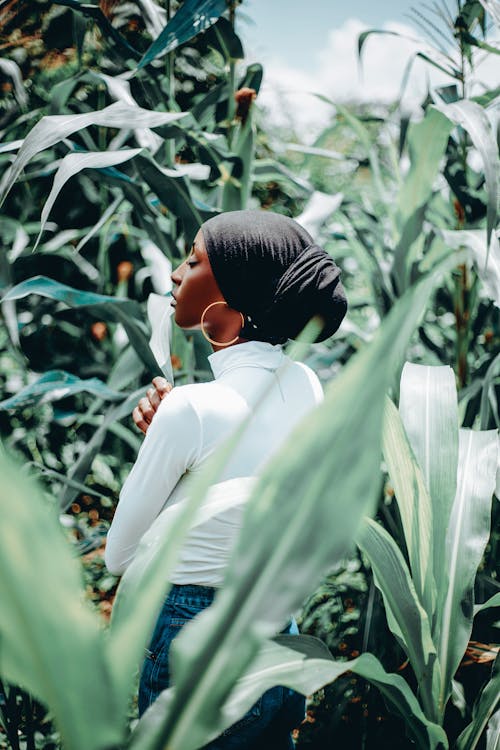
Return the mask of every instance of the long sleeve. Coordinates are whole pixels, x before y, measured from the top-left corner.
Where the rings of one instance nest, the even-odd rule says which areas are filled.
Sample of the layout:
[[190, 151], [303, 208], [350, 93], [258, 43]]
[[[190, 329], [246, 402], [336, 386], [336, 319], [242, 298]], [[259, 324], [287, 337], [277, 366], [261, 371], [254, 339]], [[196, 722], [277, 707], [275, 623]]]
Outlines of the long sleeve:
[[173, 389], [161, 403], [146, 434], [135, 463], [121, 491], [118, 504], [113, 521], [108, 533], [105, 554], [105, 563], [111, 573], [121, 575], [133, 559], [140, 539], [160, 512], [173, 489], [183, 475], [198, 459], [202, 443], [202, 434], [200, 418], [189, 399], [189, 386], [182, 386]]

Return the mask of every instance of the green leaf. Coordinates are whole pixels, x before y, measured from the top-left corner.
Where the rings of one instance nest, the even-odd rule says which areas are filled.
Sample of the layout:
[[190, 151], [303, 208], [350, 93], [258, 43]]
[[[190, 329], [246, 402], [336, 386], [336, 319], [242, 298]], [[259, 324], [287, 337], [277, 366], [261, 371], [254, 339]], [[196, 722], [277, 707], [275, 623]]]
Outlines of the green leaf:
[[[473, 714], [471, 723], [467, 726], [457, 739], [457, 750], [474, 750], [477, 746], [480, 739], [490, 719], [498, 708], [500, 704], [500, 656], [497, 656], [493, 666], [491, 678], [482, 690], [473, 707]], [[498, 733], [498, 724], [496, 730]]]
[[387, 35], [407, 39], [415, 43], [421, 50], [425, 46], [426, 52], [422, 51], [415, 53], [414, 58], [409, 60], [410, 65], [415, 57], [419, 57], [434, 67], [452, 77], [460, 79], [461, 72], [453, 66], [453, 59], [449, 56], [443, 54], [434, 48], [428, 45], [424, 45], [422, 38], [418, 39], [398, 32], [380, 29], [371, 29], [361, 33], [358, 39], [358, 56], [360, 60], [363, 48], [367, 38], [372, 34]]
[[130, 300], [79, 290], [43, 276], [36, 276], [15, 286], [8, 291], [2, 300], [20, 299], [31, 294], [37, 294], [63, 303], [71, 307], [91, 307], [94, 314], [101, 319], [110, 320], [123, 325], [131, 343], [143, 361], [145, 366], [154, 374], [163, 374], [149, 346], [145, 326], [141, 320], [142, 312], [138, 303]]
[[9, 409], [13, 409], [60, 399], [76, 393], [85, 392], [91, 393], [105, 400], [123, 400], [123, 394], [114, 391], [97, 378], [81, 379], [67, 372], [55, 370], [47, 372], [34, 382], [24, 388], [15, 395], [0, 402], [0, 411]]
[[204, 34], [204, 43], [221, 52], [227, 62], [242, 59], [244, 58], [244, 53], [241, 41], [235, 32], [231, 23], [225, 17], [220, 17], [217, 22], [208, 29]]
[[419, 689], [423, 700], [428, 702], [426, 706], [427, 716], [432, 707], [430, 683], [436, 650], [431, 637], [429, 618], [419, 601], [406, 563], [396, 543], [384, 528], [370, 519], [366, 519], [357, 540], [358, 545], [368, 558], [373, 572], [375, 582], [383, 597], [388, 625], [407, 654], [418, 681]]
[[496, 26], [500, 29], [500, 10], [494, 0], [480, 0], [481, 4], [484, 8], [490, 15], [494, 22]]
[[294, 174], [284, 166], [277, 162], [271, 159], [260, 159], [255, 161], [253, 168], [253, 181], [259, 183], [276, 182], [283, 186], [290, 197], [302, 198], [309, 195], [313, 190], [312, 184]]
[[500, 351], [489, 365], [483, 380], [481, 392], [481, 397], [479, 414], [480, 418], [480, 429], [487, 429], [489, 421], [490, 413], [492, 410], [490, 402], [494, 397], [494, 387], [495, 379], [500, 372]]
[[500, 309], [500, 246], [498, 237], [495, 231], [491, 234], [489, 253], [484, 230], [469, 230], [451, 231], [441, 230], [444, 241], [450, 248], [466, 248], [473, 261], [478, 275], [487, 294]]
[[[349, 109], [336, 103], [335, 106], [337, 111], [357, 135], [360, 142], [364, 148], [370, 163], [372, 177], [374, 186], [380, 198], [386, 198], [386, 189], [383, 182], [378, 154], [369, 132], [360, 119], [351, 113]], [[390, 208], [390, 202], [386, 203]]]
[[140, 53], [132, 47], [122, 35], [117, 30], [103, 12], [99, 5], [88, 2], [81, 2], [81, 0], [54, 0], [54, 4], [65, 6], [70, 8], [94, 19], [101, 30], [102, 38], [109, 43], [110, 39], [126, 60], [130, 57], [137, 58]]
[[144, 154], [137, 157], [140, 164], [141, 179], [145, 181], [162, 202], [173, 214], [181, 219], [184, 225], [186, 236], [193, 238], [203, 222], [219, 212], [213, 209], [199, 208], [192, 198], [188, 180], [179, 171], [162, 167], [156, 163], [152, 157]]
[[[403, 370], [401, 381], [399, 410], [405, 431], [421, 471], [432, 502], [433, 516], [433, 569], [436, 586], [438, 608], [446, 595], [448, 584], [448, 571], [446, 565], [445, 539], [457, 486], [458, 440], [458, 408], [454, 373], [448, 366], [434, 367], [406, 363]], [[433, 622], [433, 636], [436, 642], [437, 637]]]
[[363, 47], [368, 37], [373, 34], [382, 35], [388, 35], [397, 37], [401, 38], [402, 35], [398, 32], [380, 29], [370, 29], [361, 33], [358, 38], [358, 56], [361, 61]]
[[451, 692], [451, 681], [467, 647], [472, 629], [473, 616], [474, 582], [490, 533], [491, 503], [495, 487], [496, 472], [499, 460], [497, 430], [483, 431], [460, 430], [457, 490], [450, 516], [445, 545], [446, 553], [445, 564], [448, 575], [448, 584], [443, 606], [438, 653], [442, 676], [442, 685], [439, 703], [440, 712], [444, 713], [446, 703]]
[[434, 106], [441, 112], [453, 123], [462, 127], [468, 132], [473, 144], [480, 154], [483, 162], [487, 195], [487, 227], [486, 242], [489, 246], [491, 236], [496, 225], [500, 192], [500, 161], [496, 137], [487, 115], [480, 105], [470, 100], [465, 99], [458, 102], [447, 104], [435, 104]]
[[227, 8], [226, 0], [186, 0], [173, 17], [167, 24], [159, 35], [146, 51], [137, 65], [137, 71], [149, 64], [155, 59], [174, 50], [180, 45], [186, 42], [215, 23]]
[[500, 592], [491, 597], [485, 602], [479, 605], [474, 605], [474, 616], [480, 612], [486, 609], [493, 607], [500, 607]]
[[168, 126], [173, 126], [174, 130], [178, 130], [177, 122], [189, 117], [187, 113], [169, 113], [152, 111], [120, 102], [116, 102], [103, 109], [76, 115], [53, 115], [42, 117], [27, 135], [2, 185], [0, 192], [0, 207], [19, 175], [29, 161], [37, 154], [74, 133], [91, 125], [97, 125], [114, 128], [123, 128], [128, 130], [132, 128], [167, 128], [165, 135], [169, 133]]
[[237, 184], [232, 180], [226, 180], [224, 184], [222, 203], [222, 207], [223, 211], [240, 210], [246, 208], [252, 185], [252, 176], [251, 171], [254, 164], [255, 134], [255, 128], [253, 124], [253, 118], [251, 109], [245, 123], [237, 126], [236, 141], [234, 148], [236, 154], [241, 161], [242, 169], [239, 175]]
[[35, 251], [39, 243], [46, 223], [51, 210], [57, 197], [64, 186], [70, 178], [84, 169], [91, 168], [97, 169], [122, 163], [132, 158], [141, 152], [141, 148], [135, 149], [126, 149], [115, 151], [76, 153], [70, 153], [63, 158], [55, 175], [52, 188], [42, 210], [40, 231], [34, 246], [33, 251]]
[[146, 388], [144, 387], [133, 392], [120, 404], [111, 408], [105, 415], [102, 422], [80, 455], [69, 474], [70, 484], [62, 490], [59, 500], [60, 509], [62, 513], [69, 507], [78, 493], [75, 489], [77, 483], [82, 483], [85, 479], [90, 470], [93, 461], [100, 449], [106, 435], [107, 431], [113, 423], [130, 415], [138, 400], [145, 394]]
[[[420, 750], [428, 750], [447, 746], [446, 736], [442, 728], [428, 721], [422, 711], [415, 696], [404, 679], [398, 675], [388, 674], [377, 659], [371, 654], [363, 654], [356, 659], [348, 661], [335, 661], [325, 644], [311, 636], [280, 636], [271, 641], [267, 641], [262, 645], [257, 657], [239, 680], [217, 719], [213, 723], [204, 741], [212, 739], [240, 718], [266, 690], [278, 684], [289, 687], [305, 695], [310, 695], [349, 671], [359, 675], [370, 682], [380, 690], [389, 708], [405, 722], [409, 734]], [[155, 721], [159, 722], [169, 706], [173, 696], [172, 689], [163, 692], [138, 725], [133, 736], [133, 747], [141, 747], [141, 741], [147, 737], [147, 726]]]
[[22, 687], [49, 706], [66, 747], [76, 750], [96, 750], [122, 746], [126, 727], [126, 707], [117, 705], [116, 690], [105, 654], [102, 627], [98, 619], [85, 602], [80, 568], [72, 554], [59, 524], [56, 509], [48, 505], [38, 486], [9, 461], [5, 455], [0, 454], [0, 512], [2, 519], [0, 526], [0, 640], [0, 678]]
[[452, 126], [447, 118], [439, 112], [431, 108], [420, 122], [410, 124], [407, 137], [408, 147], [411, 164], [410, 169], [398, 198], [398, 215], [401, 226], [410, 218], [415, 211], [428, 201], [431, 194], [433, 185], [439, 171], [439, 167], [444, 154]]
[[[159, 742], [188, 750], [204, 740], [201, 718], [216, 715], [235, 681], [255, 656], [263, 639], [276, 633], [327, 569], [348, 550], [363, 515], [372, 511], [378, 495], [379, 449], [383, 410], [383, 397], [394, 368], [423, 309], [433, 282], [427, 280], [400, 301], [385, 321], [374, 343], [355, 357], [327, 390], [324, 402], [299, 425], [263, 473], [247, 506], [242, 530], [227, 569], [225, 583], [212, 606], [184, 628], [172, 647], [172, 667], [176, 691], [167, 716], [151, 738], [151, 744], [142, 741], [141, 748], [145, 750]], [[346, 466], [358, 466], [356, 472], [346, 471]], [[335, 456], [335, 461], [324, 461], [327, 455]], [[360, 465], [358, 458], [362, 449], [364, 458]]]
[[398, 412], [392, 401], [387, 398], [383, 434], [383, 453], [394, 489], [403, 527], [413, 580], [420, 600], [429, 618], [433, 617], [436, 594], [432, 566], [433, 555], [432, 550], [432, 506], [420, 468], [415, 459]]

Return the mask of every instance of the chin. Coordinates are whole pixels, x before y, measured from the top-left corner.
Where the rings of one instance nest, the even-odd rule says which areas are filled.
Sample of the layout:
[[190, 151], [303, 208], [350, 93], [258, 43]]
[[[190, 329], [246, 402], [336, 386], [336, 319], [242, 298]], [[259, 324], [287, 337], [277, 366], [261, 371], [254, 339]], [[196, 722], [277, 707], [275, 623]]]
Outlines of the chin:
[[187, 319], [183, 317], [179, 310], [175, 307], [173, 317], [175, 322], [179, 327], [183, 329], [190, 330], [196, 329], [200, 327], [199, 321], [194, 321]]

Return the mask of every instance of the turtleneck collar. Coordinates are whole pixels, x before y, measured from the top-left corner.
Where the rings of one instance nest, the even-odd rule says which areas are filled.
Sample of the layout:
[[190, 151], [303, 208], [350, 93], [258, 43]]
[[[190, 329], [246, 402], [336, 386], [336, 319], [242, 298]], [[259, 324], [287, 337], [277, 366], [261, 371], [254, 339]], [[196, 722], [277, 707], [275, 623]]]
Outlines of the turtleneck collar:
[[282, 345], [278, 344], [274, 345], [267, 342], [257, 341], [252, 340], [239, 344], [232, 345], [224, 349], [221, 349], [209, 355], [208, 360], [215, 378], [218, 379], [228, 372], [238, 367], [254, 367], [266, 369], [274, 371], [281, 365], [285, 357]]

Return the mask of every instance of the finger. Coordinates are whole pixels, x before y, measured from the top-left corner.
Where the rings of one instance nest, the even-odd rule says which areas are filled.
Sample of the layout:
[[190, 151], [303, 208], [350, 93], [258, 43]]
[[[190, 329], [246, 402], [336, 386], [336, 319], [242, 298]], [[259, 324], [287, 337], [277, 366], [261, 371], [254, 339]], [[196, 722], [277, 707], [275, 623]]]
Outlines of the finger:
[[158, 407], [161, 402], [160, 396], [158, 392], [155, 388], [149, 388], [146, 395], [153, 409], [156, 411]]
[[152, 420], [154, 416], [155, 412], [148, 398], [144, 397], [139, 400], [138, 405], [139, 408], [142, 413], [144, 420], [149, 424]]
[[158, 377], [153, 378], [152, 382], [158, 392], [161, 400], [173, 389], [173, 385], [164, 378], [160, 376], [156, 376]]
[[138, 406], [134, 408], [132, 414], [133, 420], [138, 428], [139, 428], [145, 435], [149, 426], [147, 422], [145, 421], [142, 413]]

